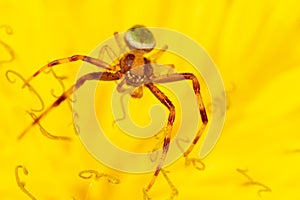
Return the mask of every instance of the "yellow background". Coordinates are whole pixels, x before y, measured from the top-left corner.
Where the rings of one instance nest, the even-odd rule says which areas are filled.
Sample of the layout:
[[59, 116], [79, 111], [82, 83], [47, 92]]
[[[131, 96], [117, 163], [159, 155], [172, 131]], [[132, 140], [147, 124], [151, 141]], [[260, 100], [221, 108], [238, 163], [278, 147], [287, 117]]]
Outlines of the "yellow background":
[[[98, 163], [84, 148], [72, 129], [72, 116], [67, 104], [63, 104], [41, 122], [46, 129], [53, 134], [72, 137], [72, 141], [62, 141], [50, 140], [41, 135], [38, 127], [34, 127], [22, 140], [17, 141], [18, 134], [33, 121], [25, 111], [40, 106], [36, 97], [26, 89], [21, 89], [22, 81], [16, 78], [17, 82], [13, 84], [9, 83], [5, 77], [6, 70], [14, 70], [27, 77], [43, 65], [52, 60], [78, 54], [87, 54], [97, 45], [116, 31], [123, 31], [135, 24], [170, 28], [188, 35], [193, 38], [205, 48], [218, 66], [228, 90], [228, 109], [224, 129], [219, 141], [211, 154], [204, 159], [206, 166], [205, 171], [198, 171], [191, 166], [185, 166], [183, 158], [167, 169], [169, 177], [180, 193], [175, 199], [296, 199], [300, 199], [299, 167], [300, 131], [299, 125], [300, 109], [299, 81], [300, 73], [300, 5], [297, 0], [253, 1], [222, 0], [218, 1], [133, 1], [46, 1], [0, 1], [0, 25], [7, 24], [13, 29], [13, 34], [7, 35], [4, 28], [0, 29], [0, 39], [13, 49], [15, 57], [11, 63], [0, 63], [0, 105], [1, 109], [0, 132], [0, 199], [30, 199], [18, 187], [15, 177], [15, 166], [24, 165], [30, 173], [26, 176], [20, 171], [20, 179], [26, 183], [26, 188], [38, 199], [77, 199], [81, 200], [100, 199], [142, 199], [142, 188], [148, 184], [152, 174], [127, 174], [112, 170]], [[51, 88], [58, 95], [61, 91], [60, 85], [49, 75], [43, 74], [31, 83], [43, 98], [46, 106], [55, 100], [51, 95]], [[115, 185], [107, 182], [104, 178], [97, 181], [80, 179], [77, 172], [85, 169], [93, 169], [118, 177], [121, 182]], [[167, 199], [171, 191], [164, 178], [160, 175], [150, 193], [153, 199]], [[67, 77], [64, 84], [71, 86], [80, 63], [57, 67], [56, 73]], [[245, 185], [248, 179], [235, 169], [248, 169], [247, 174], [256, 181], [269, 187], [273, 191], [257, 193], [262, 187], [258, 185]], [[3, 45], [0, 45], [0, 60], [7, 60], [9, 55]], [[197, 156], [197, 148], [192, 155]]]

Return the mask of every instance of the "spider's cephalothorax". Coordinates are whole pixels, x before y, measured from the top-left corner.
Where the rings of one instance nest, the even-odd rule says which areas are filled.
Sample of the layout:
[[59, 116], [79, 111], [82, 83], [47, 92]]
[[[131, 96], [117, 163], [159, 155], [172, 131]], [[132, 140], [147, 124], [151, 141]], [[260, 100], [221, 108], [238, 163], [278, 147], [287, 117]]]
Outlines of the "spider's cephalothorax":
[[151, 65], [150, 64], [150, 60], [147, 59], [143, 54], [136, 50], [132, 50], [127, 54], [123, 56], [120, 60], [120, 64], [121, 72], [125, 74], [125, 76], [126, 84], [130, 86], [137, 87], [142, 85], [148, 83], [150, 79], [153, 74], [153, 70]]
[[[162, 55], [167, 49], [166, 45], [150, 56], [146, 57], [146, 53], [150, 52], [154, 49], [156, 42], [152, 33], [148, 28], [139, 25], [131, 28], [126, 32], [124, 37], [125, 43], [121, 39], [118, 33], [114, 34], [116, 42], [119, 47], [120, 51], [124, 53], [120, 58], [119, 62], [108, 64], [101, 59], [101, 52], [110, 52], [112, 56], [117, 54], [107, 45], [103, 46], [99, 53], [99, 57], [95, 58], [83, 55], [76, 55], [69, 57], [55, 60], [42, 67], [26, 80], [23, 87], [28, 86], [29, 82], [45, 70], [61, 64], [72, 62], [80, 60], [94, 65], [100, 68], [104, 69], [104, 71], [97, 71], [88, 73], [80, 77], [73, 86], [67, 90], [49, 107], [35, 119], [33, 123], [24, 130], [19, 137], [19, 139], [23, 137], [27, 131], [35, 125], [39, 123], [42, 118], [54, 108], [58, 106], [64, 101], [68, 99], [74, 92], [79, 89], [88, 81], [114, 81], [123, 79], [117, 86], [118, 91], [125, 91], [122, 85], [126, 84], [138, 88], [131, 95], [132, 97], [139, 98], [143, 96], [142, 87], [147, 88], [169, 111], [169, 115], [163, 143], [163, 151], [155, 172], [145, 191], [148, 192], [154, 183], [158, 175], [161, 170], [168, 151], [171, 138], [172, 129], [175, 118], [175, 107], [172, 102], [156, 85], [156, 84], [173, 82], [187, 80], [191, 81], [193, 86], [194, 92], [198, 102], [199, 112], [202, 123], [191, 145], [183, 154], [186, 158], [195, 146], [202, 134], [208, 122], [205, 107], [200, 92], [200, 85], [197, 77], [193, 74], [188, 72], [180, 73], [176, 72], [164, 75], [154, 76], [153, 73], [153, 66], [156, 62], [156, 59]], [[130, 50], [125, 53], [126, 46]]]

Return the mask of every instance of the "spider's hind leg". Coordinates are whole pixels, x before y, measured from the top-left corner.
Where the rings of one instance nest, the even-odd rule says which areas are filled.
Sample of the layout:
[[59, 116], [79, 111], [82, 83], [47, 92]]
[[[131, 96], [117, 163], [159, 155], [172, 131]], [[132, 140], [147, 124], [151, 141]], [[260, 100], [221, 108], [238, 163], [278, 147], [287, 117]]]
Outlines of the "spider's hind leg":
[[168, 109], [169, 111], [168, 124], [167, 124], [165, 136], [163, 146], [163, 151], [159, 161], [158, 165], [154, 174], [150, 182], [145, 190], [145, 192], [148, 192], [150, 190], [154, 183], [157, 177], [161, 170], [168, 151], [170, 142], [172, 129], [175, 118], [175, 108], [171, 101], [169, 100], [167, 96], [154, 85], [151, 83], [145, 85], [154, 95], [157, 99], [159, 99], [161, 103], [165, 105]]
[[[193, 85], [193, 89], [197, 99], [198, 103], [199, 111], [202, 123], [192, 143], [187, 150], [183, 154], [186, 159], [186, 163], [190, 163], [192, 162], [195, 167], [200, 170], [204, 170], [204, 165], [199, 158], [197, 158], [189, 159], [188, 156], [191, 152], [201, 137], [207, 125], [208, 121], [208, 119], [206, 111], [203, 100], [201, 96], [200, 90], [200, 86], [199, 82], [197, 78], [194, 74], [190, 73], [172, 73], [174, 74], [169, 74], [167, 75], [154, 78], [152, 81], [156, 83], [163, 83], [179, 81], [186, 80], [191, 80]], [[200, 164], [200, 166], [197, 165]]]

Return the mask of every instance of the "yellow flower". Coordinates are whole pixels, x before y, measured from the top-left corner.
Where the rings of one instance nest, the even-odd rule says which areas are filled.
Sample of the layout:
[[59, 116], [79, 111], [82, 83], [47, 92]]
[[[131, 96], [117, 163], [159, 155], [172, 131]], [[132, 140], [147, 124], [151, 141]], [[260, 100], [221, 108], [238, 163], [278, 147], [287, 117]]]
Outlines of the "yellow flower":
[[[192, 166], [186, 166], [182, 158], [166, 169], [168, 177], [179, 193], [176, 199], [258, 199], [259, 195], [265, 199], [299, 199], [298, 185], [300, 163], [298, 157], [300, 147], [298, 122], [300, 109], [299, 81], [300, 73], [300, 3], [294, 0], [260, 1], [236, 1], [232, 0], [212, 1], [125, 1], [38, 1], [24, 2], [15, 0], [0, 2], [0, 69], [1, 79], [0, 96], [2, 116], [0, 122], [1, 170], [0, 195], [2, 199], [29, 199], [16, 183], [16, 173], [27, 189], [36, 199], [143, 199], [142, 190], [152, 177], [152, 173], [142, 174], [134, 174], [118, 172], [101, 164], [88, 153], [73, 130], [72, 121], [72, 113], [66, 102], [62, 104], [43, 119], [40, 124], [49, 132], [54, 135], [71, 137], [71, 141], [67, 140], [52, 140], [42, 135], [38, 125], [32, 128], [21, 140], [17, 140], [18, 135], [32, 122], [32, 117], [26, 111], [33, 112], [29, 109], [40, 109], [42, 105], [38, 96], [27, 88], [21, 89], [23, 82], [16, 74], [9, 73], [10, 80], [17, 80], [13, 85], [5, 77], [6, 70], [13, 70], [26, 78], [49, 61], [77, 54], [87, 54], [100, 43], [116, 31], [123, 31], [136, 24], [142, 24], [148, 26], [170, 28], [183, 33], [193, 38], [205, 48], [218, 66], [228, 92], [228, 110], [226, 114], [226, 122], [220, 139], [213, 151], [203, 160], [206, 166], [204, 171], [197, 170]], [[52, 73], [42, 74], [32, 81], [32, 86], [40, 96], [47, 108], [55, 99], [51, 93], [51, 89], [56, 97], [61, 94], [63, 88]], [[63, 81], [67, 89], [74, 81], [81, 63], [60, 65], [54, 69], [58, 76], [64, 76]], [[171, 193], [171, 188], [161, 173], [150, 192], [153, 199], [167, 199]], [[78, 175], [80, 171], [88, 169], [97, 170], [98, 178], [88, 179], [88, 172], [83, 179]], [[8, 25], [13, 29], [13, 33], [9, 35], [1, 25]], [[4, 60], [10, 60], [10, 50], [10, 46], [14, 53], [14, 61], [1, 63]], [[117, 142], [122, 143], [122, 136], [113, 135]], [[191, 155], [196, 156], [200, 147], [199, 143]], [[112, 124], [112, 119], [106, 119], [107, 124]], [[20, 165], [26, 167], [28, 175], [24, 167], [15, 168]], [[116, 177], [120, 182], [114, 182]]]

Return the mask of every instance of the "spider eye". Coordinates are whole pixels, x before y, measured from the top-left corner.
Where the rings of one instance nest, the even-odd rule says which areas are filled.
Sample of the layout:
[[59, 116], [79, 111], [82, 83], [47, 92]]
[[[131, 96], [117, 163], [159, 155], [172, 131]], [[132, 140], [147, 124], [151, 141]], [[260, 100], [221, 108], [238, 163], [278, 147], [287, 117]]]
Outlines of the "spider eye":
[[138, 25], [131, 28], [126, 32], [125, 37], [125, 41], [130, 48], [133, 49], [139, 49], [143, 50], [150, 51], [154, 48], [155, 44], [155, 40], [153, 35], [151, 31], [145, 27], [140, 25]]

